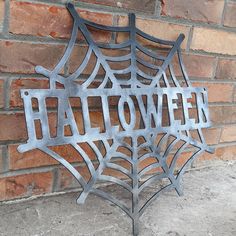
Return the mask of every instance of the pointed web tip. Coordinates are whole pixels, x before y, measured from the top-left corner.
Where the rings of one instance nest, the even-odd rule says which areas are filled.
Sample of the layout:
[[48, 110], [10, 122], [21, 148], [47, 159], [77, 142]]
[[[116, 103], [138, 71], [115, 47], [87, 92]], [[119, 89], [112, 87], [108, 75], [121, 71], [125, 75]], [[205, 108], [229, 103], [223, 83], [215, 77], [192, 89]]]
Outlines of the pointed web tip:
[[76, 20], [79, 15], [78, 14], [75, 8], [74, 4], [71, 3], [71, 2], [67, 2], [69, 3], [66, 3], [66, 6], [67, 8], [74, 20]]
[[182, 33], [178, 36], [184, 39], [185, 37], [186, 36]]
[[19, 145], [17, 148], [18, 152], [23, 153], [24, 151], [22, 147], [22, 145]]
[[212, 154], [215, 153], [215, 148], [213, 147], [208, 147], [207, 151], [206, 149], [207, 152]]
[[69, 3], [66, 3], [66, 7], [69, 9], [75, 8], [74, 7], [74, 6], [71, 2], [67, 2]]
[[36, 66], [35, 69], [36, 73], [46, 75], [48, 75], [48, 72], [50, 72], [43, 67], [41, 66]]
[[36, 73], [41, 73], [42, 71], [42, 67], [40, 66], [36, 66], [35, 69]]
[[129, 13], [129, 24], [131, 25], [135, 25], [135, 21], [136, 17], [134, 13]]

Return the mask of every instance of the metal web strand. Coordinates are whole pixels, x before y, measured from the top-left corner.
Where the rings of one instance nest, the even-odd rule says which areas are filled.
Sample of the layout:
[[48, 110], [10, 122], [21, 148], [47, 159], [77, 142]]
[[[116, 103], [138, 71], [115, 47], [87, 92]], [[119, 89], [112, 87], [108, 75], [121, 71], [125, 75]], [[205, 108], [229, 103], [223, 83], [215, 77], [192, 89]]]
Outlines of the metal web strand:
[[[212, 153], [212, 149], [207, 146], [201, 130], [210, 126], [208, 107], [207, 92], [205, 88], [193, 88], [184, 67], [180, 51], [180, 46], [184, 39], [184, 35], [180, 34], [176, 41], [161, 40], [145, 33], [136, 27], [134, 14], [129, 14], [129, 25], [124, 27], [105, 26], [91, 22], [80, 17], [73, 5], [69, 3], [67, 7], [74, 21], [71, 37], [67, 48], [62, 58], [52, 71], [46, 69], [40, 66], [35, 67], [37, 72], [49, 78], [50, 84], [49, 89], [27, 89], [21, 90], [21, 96], [24, 102], [25, 115], [29, 139], [27, 143], [19, 146], [18, 151], [23, 152], [37, 148], [46, 153], [63, 165], [76, 179], [83, 189], [77, 200], [77, 203], [84, 203], [90, 192], [112, 202], [125, 212], [133, 220], [133, 235], [139, 235], [139, 218], [147, 207], [164, 191], [174, 188], [178, 194], [182, 194], [180, 183], [183, 174], [196, 157], [205, 151]], [[77, 39], [79, 29], [88, 44], [88, 49], [82, 62], [75, 72], [66, 77], [59, 74], [69, 60]], [[86, 179], [78, 170], [58, 153], [52, 150], [50, 147], [69, 144], [83, 159], [84, 163], [87, 167], [90, 178]], [[109, 181], [123, 188], [131, 194], [132, 207], [130, 207], [110, 194], [94, 187], [98, 181]], [[89, 28], [117, 33], [124, 32], [129, 34], [129, 38], [124, 42], [112, 44], [98, 43], [94, 41]], [[99, 97], [104, 124], [104, 130], [101, 131], [101, 127], [92, 127], [90, 116], [90, 108], [88, 100], [95, 97]], [[52, 136], [48, 119], [48, 110], [46, 102], [47, 98], [56, 98], [58, 103], [58, 112], [56, 135]], [[170, 183], [157, 190], [142, 206], [139, 198], [141, 193], [152, 184], [163, 179], [167, 179]], [[137, 37], [162, 45], [169, 46], [167, 55], [158, 54], [144, 46], [138, 41]], [[86, 81], [80, 84], [76, 83], [83, 73], [94, 54], [96, 58], [95, 66]], [[79, 98], [81, 103], [82, 120], [77, 122], [69, 98]], [[111, 106], [109, 102], [110, 96], [118, 99], [117, 108], [119, 124], [113, 125], [111, 119]], [[176, 165], [185, 150], [192, 150], [192, 154], [181, 168], [178, 173], [174, 172]], [[113, 57], [103, 54], [102, 49], [121, 50], [129, 48], [129, 52], [125, 55]], [[175, 54], [178, 60], [183, 79], [181, 82], [175, 74], [173, 64]], [[106, 72], [99, 86], [90, 88], [96, 81], [100, 67]], [[129, 65], [122, 69], [112, 69], [109, 62], [121, 63], [129, 61]], [[111, 174], [106, 174], [106, 169], [112, 169], [126, 176], [126, 180]], [[89, 153], [79, 145], [86, 144], [97, 159], [97, 164], [95, 165]], [[40, 121], [42, 137], [37, 136], [35, 121]], [[175, 112], [179, 108], [183, 115], [183, 121], [176, 119]], [[156, 72], [154, 74], [148, 73], [140, 68], [138, 64]], [[150, 159], [155, 160], [142, 168], [140, 164]], [[116, 159], [121, 160], [129, 165], [129, 169], [121, 165]], [[33, 99], [37, 100], [38, 110], [33, 110]], [[196, 118], [191, 117], [190, 109], [196, 109]], [[139, 56], [140, 52], [149, 57], [150, 61], [144, 59]], [[66, 134], [64, 129], [69, 126], [71, 131], [70, 135]], [[57, 89], [56, 83], [62, 84], [65, 89]], [[129, 73], [128, 79], [122, 79], [118, 77]], [[152, 173], [148, 179], [143, 180], [143, 176]], [[168, 117], [168, 124], [164, 124], [165, 118], [166, 113]], [[196, 130], [198, 138], [191, 133]], [[80, 125], [84, 128], [84, 134], [80, 130]], [[180, 96], [181, 105], [176, 103]], [[127, 109], [129, 117], [127, 121]], [[159, 64], [153, 62], [158, 60]]]

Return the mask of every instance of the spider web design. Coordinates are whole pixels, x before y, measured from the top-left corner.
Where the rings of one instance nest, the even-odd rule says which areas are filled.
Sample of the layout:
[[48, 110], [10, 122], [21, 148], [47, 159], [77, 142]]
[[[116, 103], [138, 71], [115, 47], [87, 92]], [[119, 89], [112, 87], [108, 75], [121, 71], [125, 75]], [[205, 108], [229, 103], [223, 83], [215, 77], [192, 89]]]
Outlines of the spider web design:
[[[78, 203], [84, 203], [89, 193], [93, 193], [110, 201], [122, 209], [133, 220], [133, 234], [138, 235], [139, 218], [147, 207], [157, 198], [162, 191], [173, 189], [181, 196], [182, 190], [180, 184], [181, 178], [187, 168], [194, 160], [198, 156], [205, 151], [212, 153], [212, 149], [208, 147], [203, 136], [202, 129], [210, 126], [208, 110], [207, 92], [205, 88], [193, 88], [184, 67], [180, 51], [180, 46], [185, 37], [181, 33], [176, 41], [163, 40], [150, 36], [136, 27], [134, 14], [129, 14], [129, 25], [122, 27], [100, 25], [81, 18], [71, 3], [66, 6], [74, 20], [71, 38], [63, 56], [54, 69], [50, 71], [40, 66], [36, 66], [36, 72], [49, 78], [50, 88], [42, 90], [21, 90], [21, 95], [23, 99], [29, 138], [26, 144], [20, 145], [18, 150], [22, 152], [37, 148], [46, 153], [63, 165], [72, 174], [82, 187], [82, 191], [77, 200]], [[79, 29], [88, 45], [86, 54], [79, 67], [72, 73], [67, 76], [60, 75], [61, 71], [69, 60], [76, 43]], [[89, 177], [85, 177], [70, 163], [51, 147], [69, 144], [80, 156], [86, 165]], [[100, 127], [92, 128], [89, 113], [88, 97], [100, 97], [105, 132], [100, 132]], [[108, 192], [96, 187], [98, 181], [112, 182], [128, 191], [131, 195], [132, 202], [131, 207]], [[126, 33], [129, 37], [125, 42], [110, 44], [95, 42], [90, 29], [100, 30], [107, 32]], [[58, 117], [56, 135], [50, 133], [46, 102], [46, 98], [57, 98], [58, 104]], [[140, 196], [143, 191], [154, 183], [166, 179], [165, 185], [160, 188], [141, 205]], [[70, 98], [79, 98], [82, 105], [82, 123], [77, 125], [74, 112], [71, 107]], [[116, 105], [118, 109], [117, 124], [111, 125], [108, 97], [119, 97]], [[166, 55], [150, 50], [139, 42], [140, 39], [149, 41], [156, 44], [169, 47]], [[94, 67], [86, 80], [80, 80], [91, 61], [91, 57], [95, 59]], [[174, 56], [177, 56], [183, 80], [179, 80], [174, 71]], [[110, 50], [126, 51], [125, 55], [115, 56], [105, 54]], [[177, 102], [181, 103], [182, 120], [175, 117], [175, 112], [178, 108]], [[41, 128], [42, 138], [37, 136], [35, 121], [39, 121]], [[37, 99], [38, 111], [34, 111], [32, 99]], [[65, 130], [66, 125], [70, 127], [71, 134], [67, 136]], [[176, 166], [182, 157], [182, 165], [176, 172]], [[162, 119], [165, 114], [169, 124], [163, 124]], [[83, 126], [84, 134], [79, 133], [78, 125]], [[195, 110], [195, 118], [191, 117], [189, 110]], [[126, 66], [122, 69], [116, 69], [117, 64]], [[105, 71], [102, 77], [98, 74], [101, 70]], [[91, 159], [91, 153], [95, 156], [96, 162]], [[61, 84], [64, 88], [57, 88], [57, 84]], [[187, 150], [190, 155], [182, 154]], [[146, 60], [141, 55], [145, 56]]]

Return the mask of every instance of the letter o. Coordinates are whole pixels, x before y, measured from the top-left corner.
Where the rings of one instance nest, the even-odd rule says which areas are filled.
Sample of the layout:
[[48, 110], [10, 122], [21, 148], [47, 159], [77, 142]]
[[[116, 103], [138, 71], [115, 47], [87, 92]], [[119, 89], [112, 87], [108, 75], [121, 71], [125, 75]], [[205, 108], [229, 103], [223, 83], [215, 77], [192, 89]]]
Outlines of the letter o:
[[[118, 111], [119, 119], [121, 123], [121, 125], [125, 130], [129, 130], [134, 129], [136, 121], [136, 115], [134, 103], [132, 99], [128, 96], [129, 97], [123, 98], [121, 97], [118, 104]], [[128, 124], [125, 117], [125, 112], [124, 108], [126, 102], [128, 105], [129, 111], [130, 121]]]

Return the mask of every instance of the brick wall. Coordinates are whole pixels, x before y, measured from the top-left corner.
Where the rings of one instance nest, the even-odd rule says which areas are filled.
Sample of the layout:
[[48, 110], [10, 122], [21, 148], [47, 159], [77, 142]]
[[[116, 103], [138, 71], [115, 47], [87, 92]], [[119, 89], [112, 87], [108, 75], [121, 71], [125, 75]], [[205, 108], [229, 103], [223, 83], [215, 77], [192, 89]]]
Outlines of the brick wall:
[[[54, 67], [62, 55], [69, 37], [73, 21], [64, 6], [64, 0], [38, 1], [20, 1], [0, 0], [0, 150], [0, 201], [65, 190], [75, 187], [75, 182], [67, 171], [46, 155], [37, 150], [27, 152], [22, 154], [17, 151], [16, 146], [27, 141], [27, 135], [22, 104], [18, 91], [23, 88], [47, 88], [48, 80], [36, 74], [34, 68], [38, 64], [50, 69]], [[137, 24], [140, 29], [154, 36], [165, 39], [175, 40], [180, 33], [185, 33], [185, 39], [182, 46], [184, 62], [190, 77], [196, 86], [206, 86], [209, 90], [210, 114], [213, 125], [205, 134], [208, 143], [216, 148], [215, 155], [204, 154], [199, 160], [211, 159], [236, 160], [236, 98], [235, 94], [236, 76], [236, 1], [220, 0], [201, 0], [197, 1], [191, 0], [118, 0], [81, 0], [74, 1], [82, 17], [105, 25], [124, 25], [127, 21], [126, 13], [130, 11], [137, 13]], [[119, 36], [94, 31], [94, 37], [101, 42], [119, 41]], [[83, 169], [81, 158], [74, 153], [73, 157], [68, 155], [69, 146], [60, 150], [69, 161], [73, 162], [78, 169]], [[85, 49], [81, 40], [76, 49], [77, 53], [82, 54]], [[63, 73], [67, 73], [76, 66], [72, 62], [67, 64]], [[96, 119], [101, 115], [95, 111], [93, 115]], [[53, 108], [49, 119], [53, 119]]]

